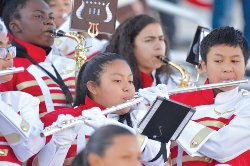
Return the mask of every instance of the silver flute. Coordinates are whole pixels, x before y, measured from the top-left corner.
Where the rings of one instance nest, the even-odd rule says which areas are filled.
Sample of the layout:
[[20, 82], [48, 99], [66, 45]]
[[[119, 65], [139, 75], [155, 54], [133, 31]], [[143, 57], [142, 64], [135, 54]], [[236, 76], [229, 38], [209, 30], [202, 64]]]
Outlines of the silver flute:
[[[192, 87], [181, 88], [173, 90], [170, 90], [165, 93], [169, 94], [173, 94], [186, 92], [190, 92], [194, 91], [210, 89], [224, 87], [236, 85], [238, 85], [242, 83], [248, 83], [248, 81], [246, 78], [245, 80], [231, 81], [219, 83], [209, 84], [192, 86]], [[47, 127], [40, 133], [41, 137], [45, 137], [53, 134], [62, 130], [76, 125], [76, 124], [83, 123], [85, 119], [86, 121], [86, 117], [82, 116], [79, 116], [72, 119], [71, 120], [63, 121], [60, 123], [53, 125]], [[133, 99], [119, 105], [108, 108], [103, 111], [102, 112], [103, 115], [107, 115], [108, 114], [113, 113], [124, 108], [134, 105], [143, 101], [145, 99], [141, 97], [140, 98], [137, 94]]]
[[[84, 122], [86, 119], [86, 117], [85, 117], [81, 115], [81, 116], [76, 117], [72, 119], [63, 121], [54, 125], [53, 125], [46, 127], [45, 128], [40, 134], [41, 137], [45, 137], [51, 135], [64, 129], [69, 128], [76, 125], [77, 124], [84, 123]], [[127, 107], [134, 105], [143, 101], [145, 99], [143, 98], [138, 96], [132, 99], [127, 101], [127, 102], [120, 104], [119, 105], [108, 108], [102, 111], [102, 114], [105, 115], [112, 113], [113, 113]]]
[[0, 76], [2, 76], [16, 73], [23, 72], [24, 71], [24, 67], [20, 67], [16, 68], [17, 67], [12, 67], [10, 68], [9, 68], [5, 70], [0, 70]]
[[175, 89], [174, 90], [170, 90], [167, 92], [169, 95], [179, 93], [189, 92], [201, 90], [211, 89], [225, 87], [231, 86], [238, 85], [242, 83], [248, 83], [248, 79], [242, 79], [244, 80], [230, 81], [225, 81], [220, 83], [206, 84], [200, 85], [196, 85], [188, 87]]

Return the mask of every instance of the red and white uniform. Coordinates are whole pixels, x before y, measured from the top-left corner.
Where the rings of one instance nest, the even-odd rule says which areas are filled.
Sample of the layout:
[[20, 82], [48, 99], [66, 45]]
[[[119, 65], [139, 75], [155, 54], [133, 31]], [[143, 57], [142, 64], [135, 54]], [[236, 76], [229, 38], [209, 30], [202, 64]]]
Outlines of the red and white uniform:
[[40, 133], [43, 128], [43, 125], [39, 118], [39, 99], [28, 94], [22, 92], [13, 91], [7, 92], [0, 93], [0, 165], [11, 166], [21, 166], [22, 163], [41, 150], [45, 143], [45, 139], [40, 137]]
[[[1, 89], [7, 91], [12, 90], [16, 90], [25, 92], [37, 97], [40, 99], [40, 103], [39, 107], [40, 115], [41, 116], [47, 112], [51, 112], [51, 111], [60, 109], [65, 107], [69, 107], [65, 100], [65, 96], [62, 91], [58, 84], [53, 81], [48, 75], [37, 66], [32, 64], [27, 58], [16, 57], [14, 60], [14, 66], [17, 67], [23, 66], [26, 70], [23, 72], [14, 74], [12, 80], [8, 82], [1, 84]], [[22, 41], [18, 39], [14, 39], [15, 41], [26, 49], [27, 54], [31, 56], [35, 61], [56, 77], [52, 64], [53, 64], [73, 95], [74, 95], [75, 91], [75, 61], [70, 59], [55, 55], [51, 54], [47, 55], [46, 51], [40, 47], [35, 46], [29, 43]]]
[[[140, 72], [141, 79], [143, 88], [145, 88], [154, 86], [158, 85], [156, 83], [156, 70], [153, 70], [152, 75], [149, 75], [143, 72]], [[161, 83], [166, 83], [169, 89], [173, 89], [178, 88], [178, 82], [176, 81], [177, 79], [171, 75], [171, 76], [168, 77], [168, 76], [161, 74], [160, 76], [159, 74], [160, 82]]]
[[[180, 165], [187, 166], [196, 165], [200, 166], [215, 165], [219, 165], [222, 163], [234, 166], [250, 165], [250, 144], [247, 138], [250, 137], [249, 123], [250, 119], [250, 114], [249, 110], [250, 104], [250, 96], [248, 91], [244, 90], [239, 91], [237, 87], [233, 90], [219, 93], [215, 98], [211, 98], [212, 90], [208, 90], [201, 92], [191, 92], [197, 95], [195, 99], [192, 95], [183, 95], [186, 97], [190, 97], [185, 104], [194, 105], [196, 99], [198, 102], [196, 103], [202, 104], [209, 103], [209, 105], [196, 106], [196, 112], [192, 118], [192, 120], [183, 131], [175, 143], [172, 143], [171, 150], [171, 161], [173, 165]], [[211, 96], [202, 97], [202, 94], [210, 94]], [[183, 97], [178, 101], [182, 100], [185, 101]], [[212, 104], [208, 102], [213, 102]], [[200, 95], [200, 98], [197, 98]]]
[[[76, 117], [81, 115], [83, 110], [89, 109], [93, 107], [98, 107], [103, 110], [105, 108], [92, 100], [88, 97], [87, 96], [85, 101], [86, 105], [81, 105], [75, 108], [70, 109], [70, 108], [59, 111], [52, 112], [41, 118], [41, 119], [44, 123], [46, 127], [47, 126], [51, 125], [53, 121], [55, 121], [58, 115], [61, 114], [70, 114]], [[84, 125], [80, 130], [77, 137], [78, 137], [75, 143], [71, 147], [67, 155], [67, 159], [66, 159], [64, 164], [69, 165], [69, 164], [72, 160], [74, 156], [84, 148], [87, 140], [91, 135], [94, 131], [90, 126]], [[151, 160], [156, 156], [160, 149], [161, 144], [159, 142], [151, 140], [148, 140], [148, 141], [143, 151], [142, 158], [142, 163], [147, 166], [164, 165], [164, 161], [162, 157], [162, 155], [160, 158], [153, 162], [147, 162]], [[132, 109], [137, 109], [131, 112], [131, 119], [134, 125], [135, 126], [145, 114], [147, 110], [142, 106], [141, 105], [138, 109], [134, 108]], [[108, 115], [107, 118], [118, 119], [118, 116], [112, 115]]]

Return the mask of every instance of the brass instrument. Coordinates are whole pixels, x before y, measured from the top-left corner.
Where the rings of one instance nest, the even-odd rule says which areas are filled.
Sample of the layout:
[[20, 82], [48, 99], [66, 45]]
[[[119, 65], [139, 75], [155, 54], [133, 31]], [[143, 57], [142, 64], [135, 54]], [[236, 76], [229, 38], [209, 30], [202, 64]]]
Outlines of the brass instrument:
[[168, 57], [163, 57], [162, 60], [163, 62], [168, 64], [174, 67], [181, 73], [181, 77], [179, 87], [186, 87], [191, 85], [190, 80], [190, 74], [181, 66], [170, 61]]
[[81, 33], [72, 32], [68, 33], [63, 32], [65, 31], [60, 30], [58, 31], [51, 31], [53, 37], [67, 37], [72, 39], [76, 41], [77, 43], [77, 45], [75, 49], [74, 58], [76, 61], [77, 71], [79, 71], [79, 70], [83, 64], [84, 64], [87, 59], [86, 54], [86, 52], [88, 48], [86, 48], [86, 41], [84, 37]]
[[[44, 129], [40, 134], [41, 137], [45, 137], [53, 134], [62, 130], [73, 126], [80, 123], [84, 123], [84, 119], [85, 120], [87, 119], [83, 116], [79, 116], [67, 121], [64, 121], [59, 124], [49, 126]], [[105, 115], [112, 113], [113, 113], [127, 107], [134, 105], [143, 101], [144, 99], [142, 97], [138, 97], [137, 95], [137, 97], [127, 101], [128, 102], [123, 103], [119, 105], [108, 108], [102, 111], [102, 114]]]
[[16, 73], [23, 72], [24, 71], [24, 67], [20, 67], [16, 68], [17, 67], [13, 67], [9, 68], [5, 70], [1, 70], [0, 72], [0, 76], [2, 76]]
[[[189, 87], [172, 90], [167, 91], [167, 92], [169, 95], [179, 93], [195, 91], [209, 89], [224, 87], [236, 85], [238, 85], [242, 83], [248, 83], [248, 81], [246, 78], [245, 80], [231, 81], [219, 83], [209, 84]], [[53, 134], [62, 130], [73, 126], [80, 123], [84, 123], [84, 119], [85, 120], [87, 119], [83, 116], [78, 116], [71, 120], [61, 122], [60, 124], [52, 125], [47, 127], [40, 133], [41, 137], [45, 137]], [[145, 99], [137, 95], [134, 99], [130, 100], [125, 103], [105, 109], [102, 113], [104, 115], [110, 114], [127, 107], [134, 105], [143, 101]]]

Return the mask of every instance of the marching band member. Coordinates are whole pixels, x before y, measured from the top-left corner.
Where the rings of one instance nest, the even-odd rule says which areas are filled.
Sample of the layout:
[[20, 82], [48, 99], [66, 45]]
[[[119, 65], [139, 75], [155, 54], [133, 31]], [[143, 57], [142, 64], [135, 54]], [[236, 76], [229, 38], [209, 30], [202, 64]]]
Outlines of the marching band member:
[[[39, 153], [33, 165], [41, 165], [45, 166], [58, 165], [62, 165], [69, 148], [72, 142], [75, 138], [79, 126], [65, 130], [61, 132], [54, 134], [49, 144], [43, 147], [45, 143], [45, 139], [40, 137], [40, 133], [43, 128], [43, 125], [39, 117], [39, 99], [28, 94], [23, 92], [15, 91], [9, 91], [7, 92], [1, 92], [0, 95], [0, 162], [1, 165], [15, 166], [20, 165], [31, 157], [35, 154]], [[8, 68], [13, 66], [13, 57], [15, 57], [16, 53], [15, 47], [10, 45], [9, 39], [0, 31], [0, 70], [4, 70]], [[59, 123], [63, 120], [68, 120], [74, 118], [69, 115], [60, 115], [55, 123]], [[0, 83], [8, 81], [12, 79], [12, 74], [0, 76]]]
[[100, 166], [98, 165], [107, 166], [118, 166], [116, 165], [123, 166], [140, 166], [140, 158], [141, 156], [139, 146], [135, 136], [129, 131], [119, 126], [112, 125], [108, 125], [100, 128], [95, 131], [87, 143], [85, 149], [77, 155], [72, 164], [72, 166]]
[[[217, 88], [218, 89], [191, 92], [169, 96], [173, 99], [189, 105], [196, 106], [196, 112], [187, 126], [176, 141], [171, 146], [171, 161], [173, 165], [181, 165], [186, 166], [197, 165], [201, 166], [214, 165], [230, 165], [235, 166], [250, 165], [250, 145], [247, 138], [250, 137], [249, 123], [250, 117], [249, 109], [250, 103], [250, 98], [249, 91], [243, 90], [239, 90], [239, 86], [229, 86], [231, 87]], [[206, 70], [208, 79], [207, 78], [207, 83], [217, 83], [225, 81], [240, 80], [244, 78], [245, 71], [249, 55], [248, 43], [240, 31], [236, 30], [232, 27], [222, 27], [214, 30], [203, 39], [201, 44], [202, 68]], [[156, 88], [139, 90], [139, 94], [146, 97], [148, 96], [152, 98]], [[161, 94], [168, 93], [165, 91], [161, 91]]]
[[2, 90], [16, 90], [25, 92], [37, 97], [40, 99], [39, 111], [41, 116], [56, 109], [67, 107], [71, 106], [73, 99], [75, 84], [75, 64], [74, 60], [51, 54], [51, 50], [50, 46], [52, 45], [54, 40], [49, 31], [55, 29], [54, 18], [49, 6], [42, 0], [7, 0], [5, 6], [1, 6], [3, 10], [2, 17], [8, 30], [11, 34], [13, 39], [12, 43], [17, 49], [17, 58], [14, 59], [14, 66], [18, 67], [22, 66], [26, 69], [23, 73], [15, 73], [12, 80], [1, 85]]
[[[74, 116], [80, 116], [83, 111], [83, 115], [90, 118], [90, 120], [85, 122], [90, 126], [85, 125], [79, 132], [76, 144], [78, 145], [73, 145], [69, 151], [65, 164], [69, 165], [72, 158], [80, 151], [84, 148], [86, 139], [90, 137], [94, 129], [106, 124], [115, 123], [115, 125], [119, 125], [118, 121], [135, 128], [138, 122], [140, 121], [147, 111], [147, 109], [143, 103], [133, 107], [131, 113], [129, 113], [130, 107], [117, 111], [116, 113], [107, 115], [107, 119], [103, 115], [98, 117], [103, 109], [123, 103], [133, 98], [135, 94], [135, 90], [133, 82], [133, 74], [127, 62], [124, 57], [113, 53], [102, 53], [92, 59], [84, 64], [81, 69], [78, 76], [75, 105], [74, 109], [67, 109], [52, 112], [43, 117], [42, 120], [46, 126], [50, 126], [59, 114], [70, 114]], [[156, 165], [164, 165], [167, 156], [166, 145], [159, 142], [148, 139], [143, 136], [137, 136], [141, 139], [140, 143], [142, 152], [142, 163], [147, 166]]]
[[[9, 91], [11, 92], [1, 92], [0, 95], [0, 153], [0, 164], [3, 165], [15, 166], [20, 165], [29, 158], [41, 150], [44, 145], [45, 141], [39, 134], [43, 128], [43, 125], [39, 117], [39, 99], [31, 96], [31, 95], [21, 92]], [[10, 45], [8, 38], [0, 31], [0, 70], [5, 70], [13, 66], [13, 57], [15, 57], [16, 53], [15, 47]], [[12, 75], [11, 74], [0, 76], [0, 83], [8, 81], [12, 79]]]
[[[71, 13], [72, 4], [71, 0], [45, 0], [51, 8], [53, 11], [55, 15], [55, 21], [57, 30], [61, 30], [67, 33], [73, 32], [76, 33], [78, 32], [70, 30], [70, 25], [71, 21], [70, 17]], [[55, 38], [55, 42], [52, 46], [52, 50], [55, 54], [63, 56], [70, 58], [74, 58], [74, 55], [76, 47], [78, 43], [74, 40], [70, 38], [66, 37], [58, 37], [60, 38]], [[100, 40], [96, 38], [92, 38], [85, 34], [86, 46], [83, 47], [89, 47], [87, 52], [86, 50], [86, 56], [90, 59], [94, 56], [101, 52], [103, 52], [104, 47], [107, 42], [107, 40]], [[91, 45], [92, 42], [92, 47]]]
[[117, 53], [125, 56], [128, 60], [131, 67], [134, 72], [134, 82], [136, 91], [140, 88], [144, 88], [154, 86], [161, 83], [167, 84], [171, 88], [176, 88], [178, 84], [177, 80], [174, 76], [170, 67], [169, 64], [163, 65], [161, 58], [164, 56], [169, 56], [169, 50], [170, 52], [167, 36], [164, 35], [163, 30], [160, 23], [155, 19], [147, 15], [139, 15], [126, 20], [120, 25], [112, 36], [110, 43], [107, 48], [107, 51]]

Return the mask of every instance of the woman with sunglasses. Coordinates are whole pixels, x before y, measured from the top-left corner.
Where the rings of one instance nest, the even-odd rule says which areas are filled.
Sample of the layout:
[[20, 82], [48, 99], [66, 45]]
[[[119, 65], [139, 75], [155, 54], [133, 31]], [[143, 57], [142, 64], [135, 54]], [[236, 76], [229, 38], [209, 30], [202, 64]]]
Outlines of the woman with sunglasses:
[[[51, 140], [48, 144], [44, 146], [46, 140], [40, 137], [40, 133], [43, 128], [43, 124], [40, 120], [39, 115], [39, 104], [40, 102], [38, 98], [26, 93], [17, 91], [9, 91], [7, 92], [1, 92], [0, 95], [0, 165], [15, 166], [21, 166], [23, 161], [24, 162], [35, 154], [39, 153], [34, 161], [37, 162], [32, 165], [60, 165], [60, 161], [64, 161], [64, 159], [70, 145], [76, 136], [75, 131], [78, 127], [73, 128], [66, 130], [54, 135]], [[13, 59], [16, 55], [16, 47], [10, 45], [9, 39], [0, 30], [0, 71], [2, 71], [12, 67], [13, 65]], [[3, 83], [12, 80], [12, 74], [7, 75], [0, 75], [0, 83]], [[66, 115], [65, 116], [61, 115], [57, 120], [57, 122], [67, 119], [73, 118], [72, 116]]]
[[[44, 146], [45, 140], [39, 137], [39, 132], [43, 129], [43, 125], [39, 117], [39, 99], [31, 96], [31, 95], [21, 92], [16, 92], [10, 91], [8, 92], [1, 92], [0, 95], [0, 165], [20, 165], [29, 158], [38, 152]], [[16, 55], [16, 48], [10, 45], [8, 38], [0, 30], [0, 71], [5, 70], [13, 66], [13, 59]], [[6, 82], [12, 79], [12, 74], [0, 76], [0, 83]]]

